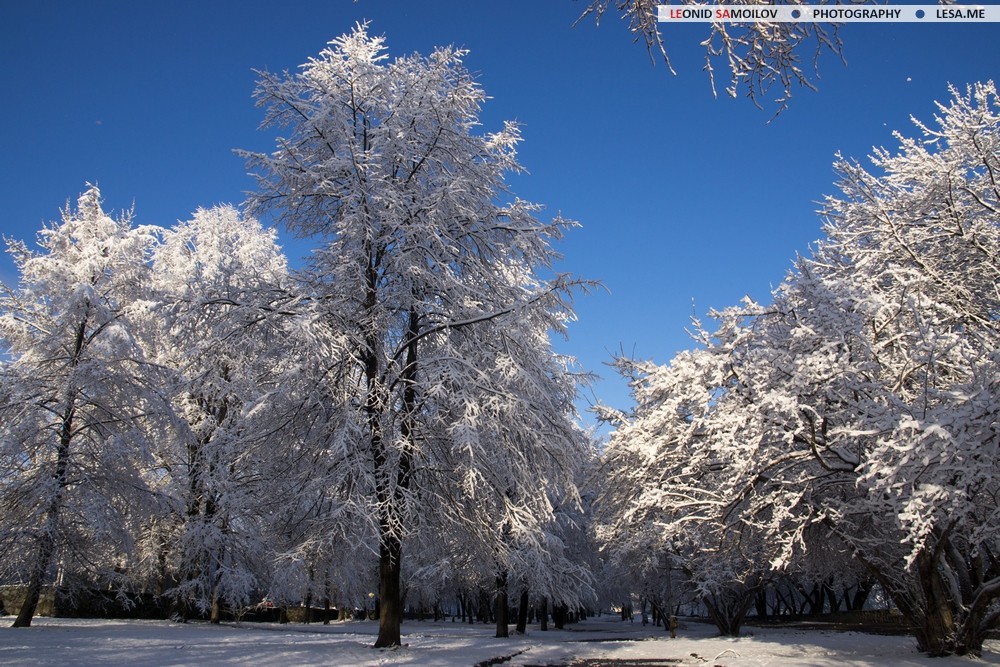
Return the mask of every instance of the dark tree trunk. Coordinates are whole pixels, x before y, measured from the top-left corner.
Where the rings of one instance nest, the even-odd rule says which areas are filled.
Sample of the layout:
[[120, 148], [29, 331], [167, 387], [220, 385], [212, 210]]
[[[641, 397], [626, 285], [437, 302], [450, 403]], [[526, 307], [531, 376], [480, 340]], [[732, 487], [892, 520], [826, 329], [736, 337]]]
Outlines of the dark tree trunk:
[[471, 605], [471, 597], [468, 592], [463, 590], [458, 593], [459, 610], [461, 616], [462, 622], [472, 624], [474, 621]]
[[763, 619], [767, 618], [768, 614], [767, 603], [767, 589], [762, 589], [755, 597], [755, 609], [757, 617]]
[[525, 634], [528, 621], [529, 607], [529, 597], [528, 590], [524, 589], [521, 593], [519, 603], [516, 630], [516, 634]]
[[495, 603], [496, 631], [496, 638], [502, 638], [509, 637], [508, 610], [508, 590], [507, 573], [503, 572], [497, 576], [496, 581], [497, 589]]
[[564, 629], [566, 621], [568, 608], [564, 603], [559, 605], [554, 605], [552, 614], [553, 618], [553, 623], [556, 629]]
[[824, 604], [824, 588], [818, 584], [814, 583], [812, 587], [811, 591], [807, 592], [805, 588], [800, 584], [796, 587], [804, 600], [802, 608], [804, 612], [808, 606], [808, 613], [812, 615], [821, 614]]
[[376, 648], [401, 646], [401, 634], [402, 610], [400, 581], [401, 567], [401, 541], [394, 534], [383, 535], [383, 543], [380, 547], [379, 570], [379, 634], [374, 646]]
[[477, 609], [477, 619], [484, 624], [490, 623], [493, 619], [490, 611], [491, 607], [488, 591], [481, 588], [479, 595], [479, 603]]
[[779, 587], [777, 585], [774, 587], [775, 601], [772, 610], [772, 614], [775, 616], [787, 615], [791, 613], [790, 605]]
[[[856, 586], [855, 592], [849, 599], [848, 609], [852, 611], [861, 611], [866, 603], [872, 589], [873, 585], [870, 581], [859, 581]], [[845, 590], [845, 600], [847, 598]]]
[[[56, 533], [58, 528], [59, 516], [63, 507], [63, 496], [67, 481], [71, 442], [73, 434], [76, 403], [76, 396], [71, 394], [62, 413], [56, 457], [56, 463], [52, 477], [55, 484], [55, 490], [46, 512], [45, 524], [39, 537], [34, 562], [30, 573], [26, 596], [12, 627], [29, 627], [36, 612], [44, 580], [52, 563], [56, 548]], [[71, 365], [76, 367], [85, 342], [86, 319], [78, 326], [74, 356]]]
[[400, 646], [403, 605], [401, 590], [401, 568], [402, 544], [398, 529], [403, 517], [398, 516], [411, 482], [413, 426], [417, 401], [416, 389], [419, 315], [411, 310], [409, 314], [407, 331], [406, 362], [400, 377], [403, 388], [402, 413], [400, 431], [403, 447], [395, 466], [395, 485], [390, 497], [390, 480], [389, 460], [382, 437], [380, 418], [385, 405], [383, 393], [379, 387], [377, 359], [371, 353], [366, 360], [366, 372], [369, 383], [369, 395], [367, 407], [376, 475], [376, 496], [382, 508], [380, 517], [379, 586], [379, 632], [374, 647], [380, 648]]
[[547, 598], [543, 597], [540, 602], [538, 613], [539, 617], [541, 631], [548, 631], [548, 619]]
[[917, 557], [916, 568], [924, 599], [923, 610], [915, 631], [919, 650], [933, 656], [945, 656], [955, 652], [955, 634], [956, 624], [945, 584], [941, 581], [941, 577], [935, 557], [923, 550]]
[[31, 623], [36, 612], [40, 597], [44, 578], [49, 568], [54, 550], [54, 540], [48, 527], [40, 538], [35, 561], [30, 573], [26, 596], [12, 627], [30, 627]]
[[747, 612], [752, 605], [755, 591], [749, 590], [727, 590], [715, 595], [704, 597], [702, 601], [705, 605], [711, 618], [722, 636], [731, 637], [738, 637]]
[[839, 599], [831, 584], [827, 583], [824, 586], [825, 595], [829, 608], [829, 613], [835, 613], [839, 611], [841, 604], [844, 600]]

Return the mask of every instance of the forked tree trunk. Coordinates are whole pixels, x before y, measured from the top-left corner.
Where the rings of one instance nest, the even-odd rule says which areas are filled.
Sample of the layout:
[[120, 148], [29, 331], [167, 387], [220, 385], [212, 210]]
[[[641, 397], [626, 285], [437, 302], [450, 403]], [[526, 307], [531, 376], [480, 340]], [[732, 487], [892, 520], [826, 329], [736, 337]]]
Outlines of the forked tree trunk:
[[705, 605], [710, 617], [722, 636], [731, 637], [738, 637], [747, 612], [752, 605], [756, 590], [749, 588], [736, 590], [726, 590], [714, 595], [704, 597], [702, 601]]
[[933, 555], [924, 550], [916, 558], [916, 570], [924, 600], [923, 608], [917, 619], [915, 633], [919, 650], [935, 657], [945, 656], [956, 652], [955, 640], [956, 624], [945, 585], [942, 581], [937, 562]]
[[845, 590], [845, 599], [849, 600], [848, 607], [849, 611], [862, 611], [869, 596], [873, 586], [872, 582], [864, 581], [859, 581], [856, 585], [854, 594], [848, 597], [846, 588]]

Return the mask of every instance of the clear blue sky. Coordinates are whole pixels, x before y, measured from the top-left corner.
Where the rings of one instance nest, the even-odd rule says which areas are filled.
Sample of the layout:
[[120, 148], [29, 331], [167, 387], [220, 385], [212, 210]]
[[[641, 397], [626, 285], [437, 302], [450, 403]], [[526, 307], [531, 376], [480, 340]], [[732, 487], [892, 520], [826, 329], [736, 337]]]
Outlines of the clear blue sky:
[[[689, 344], [685, 331], [692, 315], [735, 303], [746, 293], [762, 301], [820, 232], [817, 201], [836, 190], [831, 165], [836, 151], [863, 159], [875, 145], [895, 146], [892, 129], [912, 133], [909, 116], [932, 120], [934, 99], [946, 100], [948, 82], [959, 85], [1000, 75], [1000, 25], [850, 24], [842, 28], [847, 66], [826, 52], [819, 60], [818, 91], [798, 90], [788, 110], [774, 120], [743, 98], [712, 97], [699, 43], [708, 34], [706, 24], [670, 25], [666, 37], [678, 76], [651, 60], [612, 11], [597, 28], [591, 20], [571, 26], [586, 5], [582, 0], [382, 2], [367, 0], [193, 2], [5, 0], [0, 6], [0, 201], [0, 230], [5, 236], [28, 239], [92, 181], [101, 187], [107, 211], [135, 207], [137, 222], [169, 226], [201, 206], [241, 202], [253, 183], [233, 149], [271, 150], [272, 135], [256, 130], [262, 117], [252, 100], [256, 69], [292, 70], [358, 21], [369, 18], [372, 32], [385, 34], [393, 56], [452, 43], [472, 50], [466, 61], [491, 97], [483, 116], [484, 130], [497, 129], [505, 118], [523, 122], [522, 162], [531, 173], [511, 180], [515, 193], [584, 224], [561, 245], [566, 270], [603, 281], [609, 292], [578, 299], [579, 321], [561, 348], [604, 377], [593, 392], [610, 405], [627, 406], [627, 390], [604, 365], [615, 351], [664, 362]], [[14, 280], [7, 258], [0, 263], [0, 280]], [[285, 246], [292, 260], [306, 248], [290, 241]]]

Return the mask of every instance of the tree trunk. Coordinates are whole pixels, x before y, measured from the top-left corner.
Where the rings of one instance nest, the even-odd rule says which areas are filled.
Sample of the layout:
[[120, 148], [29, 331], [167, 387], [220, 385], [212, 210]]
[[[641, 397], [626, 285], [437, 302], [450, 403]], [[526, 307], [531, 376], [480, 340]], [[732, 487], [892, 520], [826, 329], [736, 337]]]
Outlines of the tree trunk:
[[554, 605], [552, 614], [553, 618], [553, 623], [556, 629], [564, 629], [567, 615], [567, 607], [563, 604], [558, 605]]
[[783, 594], [778, 586], [775, 586], [775, 594], [776, 598], [775, 609], [775, 615], [779, 616], [784, 615], [794, 615], [798, 612], [795, 603], [794, 592], [790, 591], [788, 598]]
[[496, 577], [497, 590], [495, 602], [496, 632], [496, 638], [502, 638], [509, 637], [508, 613], [508, 606], [507, 573], [503, 572]]
[[524, 589], [521, 593], [519, 603], [516, 629], [515, 632], [521, 635], [525, 634], [528, 620], [529, 606], [529, 597], [528, 590]]
[[763, 619], [767, 618], [768, 614], [767, 605], [767, 589], [762, 589], [755, 597], [755, 602], [754, 602], [756, 614], [758, 618]]
[[[59, 517], [63, 505], [62, 501], [68, 473], [70, 448], [73, 433], [76, 397], [72, 393], [68, 396], [66, 406], [62, 414], [53, 480], [55, 484], [55, 491], [46, 513], [45, 524], [39, 537], [35, 559], [29, 578], [26, 596], [12, 627], [29, 627], [36, 612], [44, 579], [51, 565], [56, 547], [56, 535]], [[86, 319], [78, 327], [75, 352], [72, 365], [75, 367], [83, 347]]]
[[916, 562], [916, 570], [924, 600], [923, 608], [915, 632], [919, 650], [935, 657], [945, 656], [955, 652], [955, 620], [945, 585], [941, 580], [938, 564], [933, 554], [923, 550], [918, 556]]
[[217, 590], [218, 589], [213, 590], [211, 603], [210, 622], [212, 624], [221, 624], [221, 606]]
[[543, 597], [541, 600], [538, 613], [540, 621], [540, 631], [548, 631], [548, 619], [547, 598]]
[[30, 627], [37, 608], [45, 575], [49, 568], [54, 550], [54, 539], [51, 534], [51, 530], [47, 528], [45, 532], [40, 538], [36, 558], [29, 579], [25, 599], [14, 622], [11, 627]]
[[483, 588], [479, 588], [479, 600], [477, 608], [477, 620], [485, 624], [489, 623], [491, 621], [490, 606], [490, 601], [488, 591]]
[[380, 547], [379, 568], [379, 632], [374, 648], [401, 646], [401, 634], [402, 610], [400, 581], [401, 569], [401, 540], [393, 534], [383, 535]]
[[818, 584], [814, 583], [811, 591], [807, 592], [803, 585], [799, 584], [796, 587], [804, 600], [801, 611], [805, 611], [808, 606], [808, 614], [812, 615], [821, 614], [824, 604], [824, 589]]
[[[862, 611], [872, 589], [873, 585], [870, 581], [859, 581], [856, 585], [855, 593], [850, 598], [848, 610], [853, 611]], [[846, 599], [846, 590], [845, 597]]]
[[[397, 535], [397, 527], [402, 522], [396, 514], [403, 503], [411, 482], [414, 421], [417, 408], [416, 386], [418, 357], [419, 314], [410, 309], [407, 329], [406, 362], [400, 377], [403, 387], [402, 415], [400, 433], [403, 444], [395, 472], [396, 480], [391, 506], [386, 505], [380, 523], [379, 595], [380, 600], [379, 635], [373, 647], [380, 648], [401, 645], [401, 627], [403, 608], [400, 583], [402, 548], [401, 536]], [[376, 471], [380, 467], [384, 470], [381, 479], [385, 480], [387, 458], [383, 450], [380, 426], [373, 431], [373, 442], [376, 446]], [[377, 489], [380, 502], [389, 501], [387, 489]], [[377, 481], [381, 475], [376, 474]]]
[[702, 601], [705, 605], [711, 618], [722, 636], [733, 637], [738, 637], [747, 612], [752, 605], [755, 592], [752, 588], [741, 590], [726, 590], [714, 595], [704, 597]]
[[829, 582], [824, 584], [825, 597], [829, 606], [829, 613], [834, 613], [839, 612], [842, 600], [838, 598], [838, 597], [831, 584]]

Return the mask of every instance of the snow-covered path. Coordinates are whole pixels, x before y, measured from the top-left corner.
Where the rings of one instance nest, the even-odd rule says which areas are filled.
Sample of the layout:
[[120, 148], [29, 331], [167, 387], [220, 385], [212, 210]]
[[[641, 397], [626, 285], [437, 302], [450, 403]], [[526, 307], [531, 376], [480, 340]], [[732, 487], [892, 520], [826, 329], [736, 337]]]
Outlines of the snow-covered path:
[[10, 629], [11, 617], [0, 619], [0, 665], [88, 667], [96, 665], [146, 666], [265, 665], [349, 665], [353, 667], [411, 666], [416, 667], [468, 667], [505, 656], [514, 656], [503, 664], [511, 667], [566, 665], [575, 660], [595, 659], [657, 661], [661, 665], [756, 667], [787, 665], [798, 667], [920, 666], [931, 667], [970, 667], [974, 665], [1000, 665], [1000, 643], [992, 643], [981, 661], [955, 657], [934, 660], [916, 653], [912, 638], [812, 630], [747, 628], [752, 635], [733, 640], [716, 637], [712, 626], [693, 622], [681, 624], [678, 638], [670, 639], [661, 630], [607, 616], [572, 626], [570, 630], [541, 632], [536, 628], [524, 636], [503, 640], [492, 637], [493, 627], [445, 622], [407, 622], [404, 626], [404, 647], [396, 650], [371, 650], [377, 626], [370, 622], [353, 622], [328, 625], [273, 625], [251, 624], [214, 626], [200, 623], [179, 624], [163, 621], [115, 621], [38, 618], [31, 629]]

